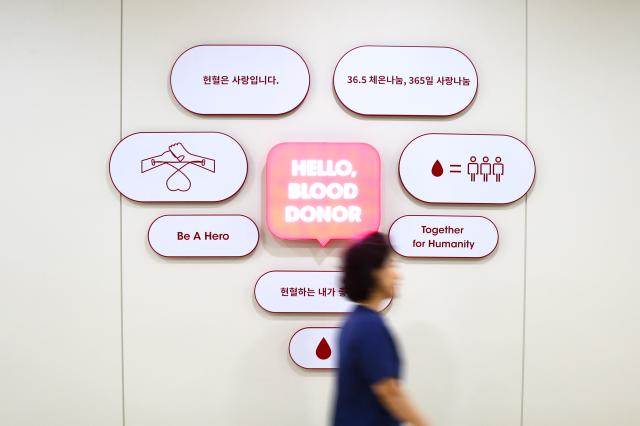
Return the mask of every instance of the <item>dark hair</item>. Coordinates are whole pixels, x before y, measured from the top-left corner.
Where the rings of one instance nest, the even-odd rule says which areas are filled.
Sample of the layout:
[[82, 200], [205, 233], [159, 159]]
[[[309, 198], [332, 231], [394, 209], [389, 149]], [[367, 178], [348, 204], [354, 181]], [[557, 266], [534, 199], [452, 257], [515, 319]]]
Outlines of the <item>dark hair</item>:
[[376, 285], [375, 279], [373, 275], [373, 271], [380, 268], [389, 255], [391, 249], [384, 235], [378, 232], [374, 232], [366, 236], [349, 247], [345, 253], [343, 259], [343, 276], [342, 281], [343, 287], [348, 298], [354, 302], [360, 302], [366, 300]]

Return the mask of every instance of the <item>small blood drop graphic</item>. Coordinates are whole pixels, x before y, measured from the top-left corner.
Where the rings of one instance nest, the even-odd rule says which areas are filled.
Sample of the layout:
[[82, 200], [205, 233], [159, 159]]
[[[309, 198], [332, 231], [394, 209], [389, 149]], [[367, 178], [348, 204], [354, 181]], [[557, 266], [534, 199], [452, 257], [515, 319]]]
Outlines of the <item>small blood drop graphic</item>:
[[316, 354], [319, 359], [324, 360], [328, 359], [331, 356], [332, 352], [330, 347], [328, 343], [325, 338], [322, 338], [316, 349]]
[[438, 177], [442, 176], [443, 172], [443, 168], [439, 160], [436, 160], [432, 167], [431, 171], [433, 175], [433, 176]]

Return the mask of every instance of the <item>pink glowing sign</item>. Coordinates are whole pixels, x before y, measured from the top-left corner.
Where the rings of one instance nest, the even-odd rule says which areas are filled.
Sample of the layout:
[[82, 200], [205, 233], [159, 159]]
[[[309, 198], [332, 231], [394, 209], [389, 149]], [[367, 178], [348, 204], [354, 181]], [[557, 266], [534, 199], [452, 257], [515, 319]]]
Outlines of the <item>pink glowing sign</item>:
[[266, 172], [267, 225], [274, 235], [284, 240], [297, 240], [314, 239], [324, 246], [334, 239], [353, 239], [365, 233], [377, 230], [380, 223], [380, 158], [375, 148], [365, 143], [303, 143], [294, 142], [277, 144], [268, 154]]

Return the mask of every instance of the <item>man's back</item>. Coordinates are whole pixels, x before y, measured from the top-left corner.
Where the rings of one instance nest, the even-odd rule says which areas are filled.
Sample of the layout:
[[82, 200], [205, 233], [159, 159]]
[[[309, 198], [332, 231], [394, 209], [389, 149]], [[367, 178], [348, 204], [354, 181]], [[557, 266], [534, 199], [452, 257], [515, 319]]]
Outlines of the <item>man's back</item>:
[[399, 378], [400, 370], [399, 359], [393, 339], [379, 314], [371, 309], [359, 305], [347, 318], [343, 325], [340, 336], [337, 396], [334, 417], [334, 426], [395, 426], [399, 424], [380, 403], [370, 387], [386, 378]]

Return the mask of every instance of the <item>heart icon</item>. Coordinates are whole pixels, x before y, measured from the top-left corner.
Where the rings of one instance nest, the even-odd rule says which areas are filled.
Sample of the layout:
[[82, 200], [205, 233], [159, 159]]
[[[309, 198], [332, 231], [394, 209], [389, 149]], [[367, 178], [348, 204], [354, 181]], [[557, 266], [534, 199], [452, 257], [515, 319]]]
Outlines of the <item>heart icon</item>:
[[191, 182], [185, 174], [181, 170], [176, 170], [176, 172], [171, 175], [166, 181], [166, 185], [169, 190], [174, 192], [176, 191], [185, 192], [189, 190], [191, 186]]

